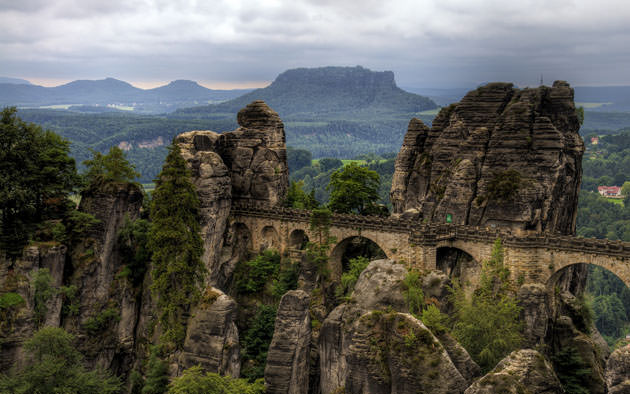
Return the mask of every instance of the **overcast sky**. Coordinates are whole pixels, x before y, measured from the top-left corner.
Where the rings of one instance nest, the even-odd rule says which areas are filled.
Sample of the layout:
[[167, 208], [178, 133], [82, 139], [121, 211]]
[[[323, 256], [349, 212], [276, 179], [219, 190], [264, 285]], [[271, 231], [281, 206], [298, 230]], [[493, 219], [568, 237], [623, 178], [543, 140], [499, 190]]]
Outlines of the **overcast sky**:
[[0, 76], [19, 77], [47, 85], [78, 79], [100, 79], [109, 76], [128, 81], [139, 87], [149, 87], [176, 79], [192, 79], [212, 88], [265, 86], [279, 73], [290, 68], [332, 65], [347, 66], [361, 65], [374, 70], [393, 70], [400, 87], [468, 87], [489, 81], [508, 81], [523, 85], [536, 85], [543, 73], [546, 84], [555, 79], [566, 79], [574, 85], [630, 85], [630, 3], [619, 0], [508, 0], [492, 1], [470, 0], [360, 0], [63, 0], [0, 0]]

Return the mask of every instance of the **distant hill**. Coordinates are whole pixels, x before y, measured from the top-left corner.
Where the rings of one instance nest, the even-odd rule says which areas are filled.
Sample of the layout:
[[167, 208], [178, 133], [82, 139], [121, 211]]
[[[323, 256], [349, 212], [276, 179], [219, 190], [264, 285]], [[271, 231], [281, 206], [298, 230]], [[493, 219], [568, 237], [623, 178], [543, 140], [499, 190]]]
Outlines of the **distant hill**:
[[359, 66], [350, 67], [297, 68], [283, 72], [267, 87], [258, 89], [232, 100], [218, 104], [177, 110], [176, 114], [200, 116], [215, 114], [234, 114], [253, 100], [263, 100], [281, 115], [284, 120], [317, 117], [321, 120], [330, 119], [348, 119], [380, 116], [384, 114], [416, 113], [438, 107], [430, 98], [404, 91], [396, 85], [392, 71], [375, 72]]
[[32, 83], [29, 81], [24, 79], [7, 77], [1, 77], [0, 75], [0, 84], [22, 84], [29, 85]]
[[402, 87], [407, 91], [428, 97], [441, 107], [447, 106], [453, 103], [459, 102], [469, 91], [474, 90], [474, 87], [468, 88], [428, 88], [406, 87]]
[[578, 105], [583, 105], [586, 109], [591, 111], [612, 112], [626, 112], [630, 111], [630, 86], [614, 86], [592, 87], [581, 87], [579, 86], [575, 88], [575, 100]]
[[74, 105], [78, 108], [86, 108], [86, 106], [102, 106], [113, 105], [126, 106], [139, 112], [153, 113], [158, 112], [169, 112], [179, 108], [211, 102], [218, 102], [231, 99], [251, 91], [247, 89], [241, 90], [218, 90], [208, 89], [192, 81], [178, 80], [161, 87], [150, 89], [143, 89], [137, 88], [126, 82], [111, 78], [100, 80], [79, 80], [55, 87], [48, 87], [10, 83], [3, 83], [0, 79], [0, 105], [7, 106], [34, 107], [49, 106]]

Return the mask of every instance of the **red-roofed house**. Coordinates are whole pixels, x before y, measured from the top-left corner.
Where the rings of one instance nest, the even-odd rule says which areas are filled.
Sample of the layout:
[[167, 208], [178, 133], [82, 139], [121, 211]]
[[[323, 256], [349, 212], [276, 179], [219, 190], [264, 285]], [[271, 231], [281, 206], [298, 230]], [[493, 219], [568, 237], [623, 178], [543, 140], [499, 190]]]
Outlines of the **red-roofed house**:
[[598, 186], [598, 190], [599, 194], [605, 197], [615, 197], [619, 198], [622, 197], [621, 194], [621, 187], [619, 186]]

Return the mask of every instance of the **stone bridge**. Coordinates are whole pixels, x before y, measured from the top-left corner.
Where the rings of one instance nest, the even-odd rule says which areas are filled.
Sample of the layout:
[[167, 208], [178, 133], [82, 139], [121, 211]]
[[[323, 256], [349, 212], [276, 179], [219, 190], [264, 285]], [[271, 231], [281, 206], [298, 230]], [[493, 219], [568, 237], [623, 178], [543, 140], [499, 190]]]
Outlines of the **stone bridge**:
[[[330, 270], [334, 278], [342, 273], [341, 258], [349, 242], [357, 237], [366, 238], [378, 245], [388, 258], [418, 269], [437, 269], [438, 255], [445, 250], [456, 250], [466, 252], [477, 264], [476, 270], [480, 269], [479, 263], [491, 257], [494, 241], [500, 237], [504, 248], [504, 263], [510, 270], [513, 279], [523, 283], [549, 283], [564, 267], [579, 263], [592, 264], [606, 268], [615, 274], [630, 288], [630, 243], [597, 239], [589, 239], [557, 234], [530, 232], [514, 233], [504, 229], [444, 224], [440, 225], [425, 225], [414, 221], [385, 217], [332, 214], [329, 234], [336, 239], [330, 250]], [[230, 215], [231, 224], [247, 228], [251, 241], [250, 246], [255, 252], [268, 248], [279, 250], [282, 254], [295, 256], [301, 253], [306, 241], [316, 239], [310, 227], [311, 211], [282, 208], [269, 208], [240, 203], [233, 206]]]

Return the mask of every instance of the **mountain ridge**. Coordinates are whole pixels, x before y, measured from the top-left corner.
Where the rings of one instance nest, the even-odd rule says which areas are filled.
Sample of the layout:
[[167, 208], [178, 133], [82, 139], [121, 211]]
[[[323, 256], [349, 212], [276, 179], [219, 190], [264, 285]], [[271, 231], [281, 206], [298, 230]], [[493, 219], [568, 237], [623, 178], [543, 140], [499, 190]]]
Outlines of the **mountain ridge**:
[[134, 86], [127, 82], [109, 77], [104, 79], [94, 80], [77, 80], [54, 87], [46, 87], [38, 85], [31, 85], [0, 82], [0, 105], [20, 106], [81, 105], [108, 105], [112, 104], [131, 105], [140, 105], [145, 104], [154, 106], [157, 112], [169, 110], [168, 105], [176, 105], [171, 110], [181, 107], [196, 105], [200, 102], [223, 101], [239, 96], [251, 90], [249, 89], [219, 90], [206, 88], [193, 81], [181, 80], [173, 81], [166, 85], [150, 89], [142, 89]]
[[177, 110], [175, 114], [203, 116], [214, 114], [233, 114], [248, 103], [257, 100], [263, 100], [285, 119], [314, 116], [334, 116], [338, 114], [351, 112], [366, 115], [391, 112], [400, 113], [414, 113], [437, 108], [436, 104], [429, 98], [405, 91], [397, 86], [393, 71], [373, 71], [360, 66], [352, 67], [297, 68], [283, 71], [268, 87], [257, 89], [227, 102]]

